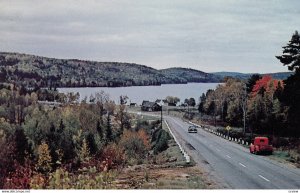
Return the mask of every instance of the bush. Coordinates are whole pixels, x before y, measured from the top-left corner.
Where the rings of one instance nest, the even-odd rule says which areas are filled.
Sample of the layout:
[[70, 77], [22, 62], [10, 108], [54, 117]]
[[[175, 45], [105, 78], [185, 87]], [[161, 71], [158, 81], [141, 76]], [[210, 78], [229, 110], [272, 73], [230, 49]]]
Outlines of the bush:
[[118, 167], [119, 166], [123, 166], [125, 159], [125, 155], [124, 150], [122, 146], [119, 146], [114, 143], [112, 144], [110, 144], [104, 148], [103, 152], [101, 156], [103, 161], [100, 167], [100, 171], [103, 171]]
[[126, 130], [122, 136], [121, 137], [120, 144], [125, 150], [127, 159], [128, 158], [132, 158], [136, 160], [144, 159], [146, 157], [147, 153], [150, 148], [150, 145], [148, 140], [148, 136], [145, 131], [144, 133], [143, 131], [135, 132], [127, 130]]
[[85, 168], [80, 170], [79, 173], [73, 174], [75, 173], [70, 173], [61, 168], [52, 173], [49, 178], [49, 184], [47, 188], [50, 189], [109, 189], [114, 188], [114, 184], [113, 182], [115, 178], [116, 174], [110, 171], [108, 172], [103, 172], [99, 173], [95, 167], [88, 167], [90, 168]]
[[15, 145], [13, 140], [7, 139], [7, 140], [3, 138], [0, 137], [0, 189], [3, 189], [4, 181], [8, 174], [14, 170], [15, 170], [14, 165], [14, 161], [16, 157], [15, 152]]
[[30, 189], [30, 183], [31, 177], [33, 173], [33, 169], [29, 160], [25, 160], [24, 166], [17, 162], [14, 163], [14, 168], [15, 168], [14, 172], [10, 173], [8, 177], [5, 178], [3, 188], [6, 189]]
[[278, 137], [274, 137], [272, 142], [273, 146], [277, 148], [280, 147], [285, 147], [289, 146], [289, 142], [287, 138]]
[[155, 154], [157, 154], [167, 149], [168, 147], [168, 140], [171, 139], [169, 133], [168, 133], [164, 130], [161, 129], [154, 133], [154, 134], [152, 138], [153, 142], [155, 139], [155, 143], [153, 147], [154, 153]]

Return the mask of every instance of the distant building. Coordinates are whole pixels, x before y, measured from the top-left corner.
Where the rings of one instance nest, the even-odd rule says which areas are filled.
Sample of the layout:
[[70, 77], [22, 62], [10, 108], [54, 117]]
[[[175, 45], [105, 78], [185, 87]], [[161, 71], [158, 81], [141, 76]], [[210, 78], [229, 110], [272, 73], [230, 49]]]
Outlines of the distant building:
[[145, 101], [142, 102], [141, 110], [144, 111], [159, 111], [161, 110], [161, 106], [155, 102]]
[[130, 103], [130, 105], [128, 106], [132, 107], [136, 107], [138, 105], [135, 103]]

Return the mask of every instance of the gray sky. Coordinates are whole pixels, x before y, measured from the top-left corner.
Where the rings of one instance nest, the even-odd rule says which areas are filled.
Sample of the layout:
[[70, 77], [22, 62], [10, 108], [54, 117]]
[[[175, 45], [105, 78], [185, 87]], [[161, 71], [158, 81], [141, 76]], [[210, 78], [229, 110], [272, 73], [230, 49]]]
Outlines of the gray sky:
[[12, 0], [6, 1], [0, 0], [0, 51], [8, 51], [25, 53], [58, 58], [74, 58], [87, 60], [129, 62], [147, 65], [159, 69], [171, 67], [189, 67], [207, 72], [224, 71], [255, 72], [270, 72], [287, 71], [274, 56], [282, 54], [282, 48], [290, 39], [295, 30], [300, 30], [300, 0], [294, 0], [200, 0], [89, 0], [76, 0], [70, 1], [54, 0], [48, 1], [32, 0], [16, 1]]

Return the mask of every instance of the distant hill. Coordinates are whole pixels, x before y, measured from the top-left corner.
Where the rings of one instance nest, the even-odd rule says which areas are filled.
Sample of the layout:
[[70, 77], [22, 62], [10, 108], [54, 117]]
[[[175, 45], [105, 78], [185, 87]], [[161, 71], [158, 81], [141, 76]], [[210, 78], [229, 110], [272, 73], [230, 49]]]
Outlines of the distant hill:
[[294, 72], [286, 72], [270, 73], [261, 74], [259, 73], [247, 73], [231, 72], [213, 72], [215, 73], [210, 73], [222, 78], [227, 77], [231, 77], [241, 79], [246, 79], [250, 78], [253, 74], [259, 74], [263, 76], [266, 75], [270, 75], [272, 78], [277, 79], [283, 80], [290, 76]]
[[215, 75], [191, 69], [179, 68], [174, 68], [159, 70], [142, 65], [131, 63], [107, 62], [101, 62], [72, 59], [57, 59], [25, 54], [16, 53], [0, 52], [0, 82], [13, 83], [29, 87], [93, 87], [97, 86], [102, 87], [138, 86], [169, 84], [175, 84], [193, 82], [220, 82], [221, 78]]
[[207, 73], [193, 69], [187, 68], [170, 68], [161, 70], [160, 71], [163, 75], [169, 79], [170, 79], [181, 82], [221, 82], [222, 80], [223, 79], [218, 76], [216, 76], [212, 74]]

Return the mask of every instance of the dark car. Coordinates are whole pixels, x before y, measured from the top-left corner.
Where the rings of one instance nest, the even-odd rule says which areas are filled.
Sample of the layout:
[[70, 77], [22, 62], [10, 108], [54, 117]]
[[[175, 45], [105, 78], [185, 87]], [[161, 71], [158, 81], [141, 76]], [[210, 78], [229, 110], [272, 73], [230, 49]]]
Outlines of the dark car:
[[197, 133], [197, 127], [195, 126], [189, 126], [188, 129], [188, 133]]

